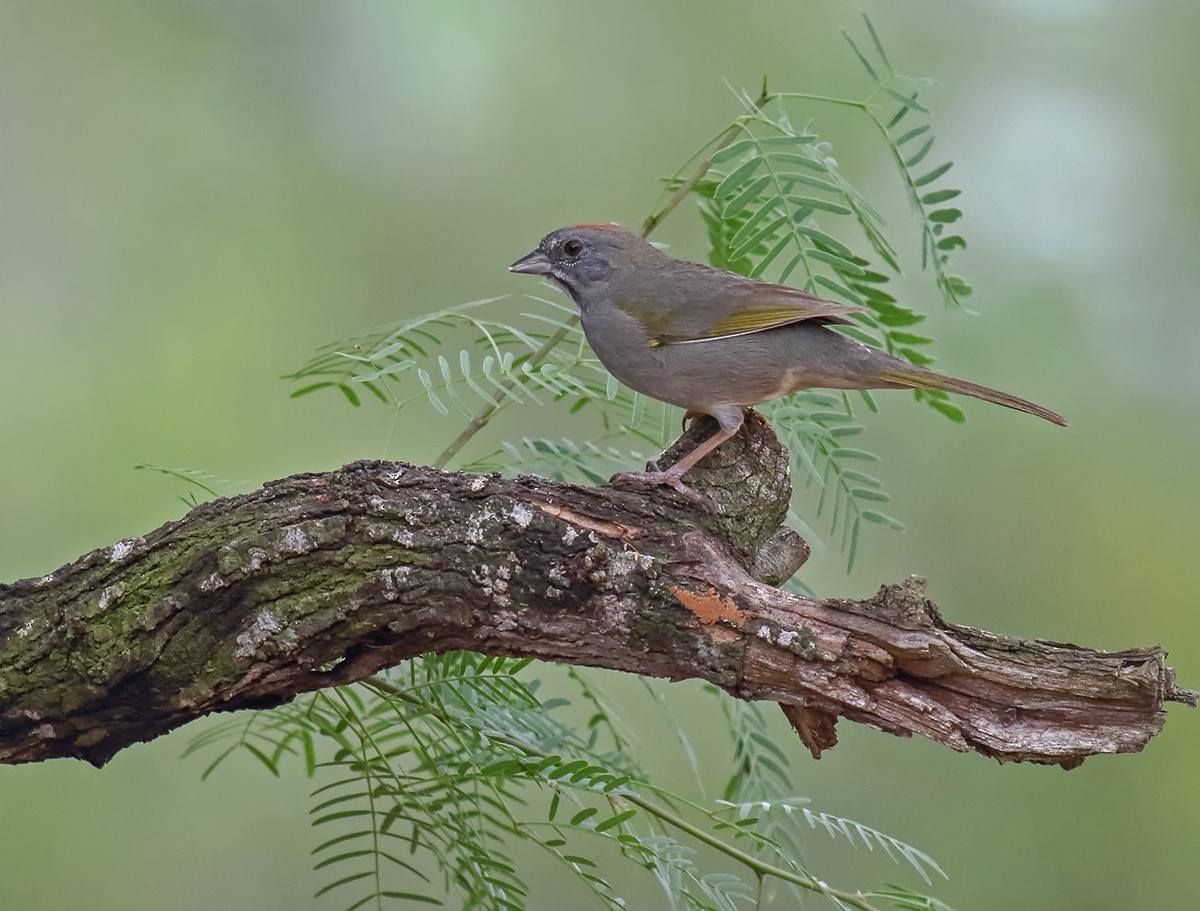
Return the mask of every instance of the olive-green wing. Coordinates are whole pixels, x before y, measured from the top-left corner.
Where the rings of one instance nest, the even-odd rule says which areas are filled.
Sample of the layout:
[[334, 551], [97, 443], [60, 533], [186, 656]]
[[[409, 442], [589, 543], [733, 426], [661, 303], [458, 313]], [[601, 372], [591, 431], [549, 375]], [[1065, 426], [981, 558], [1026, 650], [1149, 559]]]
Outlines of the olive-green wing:
[[862, 307], [832, 302], [785, 285], [745, 280], [722, 287], [720, 295], [706, 299], [681, 300], [674, 306], [655, 310], [617, 299], [616, 305], [643, 323], [652, 345], [698, 342], [757, 332], [805, 320], [816, 319], [847, 324], [847, 314], [864, 311]]

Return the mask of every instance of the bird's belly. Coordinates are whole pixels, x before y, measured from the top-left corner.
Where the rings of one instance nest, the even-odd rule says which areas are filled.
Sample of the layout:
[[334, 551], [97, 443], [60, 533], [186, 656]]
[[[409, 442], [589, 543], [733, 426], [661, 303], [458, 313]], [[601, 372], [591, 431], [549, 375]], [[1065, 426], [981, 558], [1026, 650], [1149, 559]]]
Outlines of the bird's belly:
[[875, 375], [879, 359], [894, 360], [879, 352], [817, 324], [798, 323], [770, 330], [725, 338], [651, 346], [639, 328], [619, 340], [614, 332], [588, 333], [594, 351], [609, 371], [626, 386], [656, 399], [692, 410], [705, 411], [720, 405], [752, 406], [806, 388], [876, 388], [882, 384]]
[[778, 357], [768, 357], [761, 346], [750, 341], [749, 336], [699, 342], [651, 346], [642, 341], [633, 347], [609, 349], [603, 342], [592, 346], [603, 365], [623, 384], [650, 397], [691, 410], [704, 411], [714, 406], [731, 404], [749, 406], [813, 385], [809, 372], [799, 365], [778, 363]]

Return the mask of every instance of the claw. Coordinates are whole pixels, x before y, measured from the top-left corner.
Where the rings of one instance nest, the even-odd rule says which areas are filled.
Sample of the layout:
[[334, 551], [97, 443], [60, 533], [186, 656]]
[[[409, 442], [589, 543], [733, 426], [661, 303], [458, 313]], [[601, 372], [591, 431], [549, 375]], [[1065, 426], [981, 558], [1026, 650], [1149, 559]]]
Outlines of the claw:
[[[698, 503], [708, 502], [705, 497], [682, 483], [681, 478], [701, 459], [734, 435], [742, 424], [743, 414], [742, 409], [731, 406], [720, 406], [712, 416], [718, 421], [719, 430], [680, 459], [669, 469], [664, 471], [654, 470], [652, 463], [645, 472], [626, 472], [613, 476], [612, 481], [629, 481], [634, 483], [669, 486], [682, 495]], [[695, 418], [704, 414], [689, 409], [685, 416]]]
[[681, 481], [682, 473], [676, 473], [673, 469], [664, 471], [624, 472], [615, 475], [610, 479], [610, 483], [624, 482], [654, 486], [668, 486], [687, 498], [695, 502], [702, 503], [706, 502], [706, 497]]

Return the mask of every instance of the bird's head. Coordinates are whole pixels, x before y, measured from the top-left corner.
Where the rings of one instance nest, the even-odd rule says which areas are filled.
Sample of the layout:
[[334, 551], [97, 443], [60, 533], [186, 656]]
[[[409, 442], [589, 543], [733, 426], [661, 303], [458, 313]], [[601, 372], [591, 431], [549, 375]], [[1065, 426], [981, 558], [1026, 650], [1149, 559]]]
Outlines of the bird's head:
[[535, 250], [519, 259], [508, 268], [513, 272], [544, 275], [569, 294], [578, 305], [600, 296], [608, 296], [614, 272], [638, 264], [647, 255], [657, 255], [658, 251], [639, 235], [620, 226], [608, 224], [585, 224], [557, 229], [544, 237]]

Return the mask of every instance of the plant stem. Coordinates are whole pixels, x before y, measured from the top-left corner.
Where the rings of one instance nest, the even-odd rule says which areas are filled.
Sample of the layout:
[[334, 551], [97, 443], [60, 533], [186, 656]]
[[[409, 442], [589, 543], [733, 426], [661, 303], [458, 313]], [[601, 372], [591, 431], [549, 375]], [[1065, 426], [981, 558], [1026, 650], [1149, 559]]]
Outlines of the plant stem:
[[862, 101], [808, 93], [790, 92], [773, 93], [772, 98], [788, 98], [849, 107], [865, 110], [869, 109], [870, 99]]
[[[732, 143], [743, 130], [746, 117], [739, 117], [714, 146], [711, 153], [698, 165], [696, 169], [675, 191], [661, 208], [647, 217], [642, 227], [642, 236], [647, 237], [681, 202], [712, 166], [712, 156]], [[432, 463], [433, 468], [444, 468], [473, 436], [487, 425], [505, 400], [504, 391], [498, 390], [490, 400], [474, 415], [463, 429]], [[574, 315], [567, 320], [566, 325], [558, 329], [531, 355], [526, 363], [530, 368], [537, 367], [578, 323], [578, 316]], [[773, 96], [767, 94], [765, 79], [763, 91], [755, 103], [755, 109], [760, 110]], [[504, 390], [511, 390], [516, 381], [508, 376], [499, 381]]]

